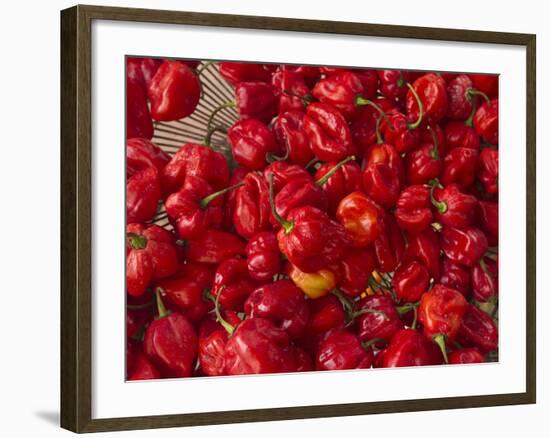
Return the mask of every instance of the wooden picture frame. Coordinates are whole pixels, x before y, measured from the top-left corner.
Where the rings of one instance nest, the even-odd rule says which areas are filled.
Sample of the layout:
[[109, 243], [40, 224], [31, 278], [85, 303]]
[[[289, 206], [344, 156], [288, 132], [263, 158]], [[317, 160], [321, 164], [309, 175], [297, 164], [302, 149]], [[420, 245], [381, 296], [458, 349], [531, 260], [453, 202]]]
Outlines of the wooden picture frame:
[[[61, 426], [75, 432], [89, 432], [280, 420], [433, 410], [536, 403], [536, 244], [535, 240], [536, 202], [535, 182], [536, 161], [535, 150], [536, 128], [536, 39], [535, 35], [509, 33], [340, 22], [264, 17], [88, 6], [77, 6], [61, 11]], [[527, 55], [526, 131], [527, 157], [527, 248], [526, 284], [527, 326], [526, 389], [524, 393], [377, 402], [189, 414], [102, 419], [92, 419], [92, 372], [91, 351], [92, 347], [91, 246], [91, 188], [92, 168], [91, 145], [91, 25], [93, 20], [106, 20], [176, 24], [369, 36], [486, 43], [525, 46]]]

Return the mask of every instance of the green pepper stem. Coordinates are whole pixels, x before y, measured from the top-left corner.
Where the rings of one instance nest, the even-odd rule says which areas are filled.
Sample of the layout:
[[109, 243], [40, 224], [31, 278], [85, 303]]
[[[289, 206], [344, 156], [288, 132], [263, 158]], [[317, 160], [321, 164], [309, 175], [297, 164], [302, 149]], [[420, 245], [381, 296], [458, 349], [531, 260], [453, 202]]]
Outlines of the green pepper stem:
[[162, 300], [161, 295], [164, 292], [162, 288], [158, 287], [157, 287], [155, 291], [158, 313], [158, 319], [163, 318], [169, 315], [170, 311], [166, 309], [166, 308]]
[[334, 173], [336, 173], [342, 166], [351, 161], [355, 159], [355, 156], [352, 155], [339, 162], [324, 175], [319, 179], [317, 180], [315, 184], [320, 187], [322, 187]]
[[384, 141], [380, 132], [380, 122], [382, 118], [383, 117], [378, 117], [376, 123], [375, 130], [377, 142], [378, 145], [383, 144]]
[[415, 303], [407, 303], [403, 305], [399, 306], [396, 306], [395, 309], [400, 316], [401, 316], [416, 308], [421, 303], [417, 302]]
[[384, 320], [388, 320], [390, 319], [385, 312], [379, 310], [368, 308], [364, 308], [352, 313], [352, 319], [356, 319], [355, 318], [364, 314], [374, 314], [378, 315], [383, 316]]
[[127, 237], [129, 240], [130, 246], [134, 249], [142, 249], [146, 248], [148, 240], [145, 236], [136, 233], [130, 232], [127, 233]]
[[448, 206], [446, 202], [442, 201], [437, 201], [434, 196], [434, 192], [435, 188], [437, 188], [441, 187], [439, 183], [438, 181], [436, 185], [435, 183], [431, 185], [430, 196], [431, 202], [436, 208], [439, 212], [443, 214], [447, 212], [448, 208]]
[[366, 350], [372, 347], [373, 345], [381, 343], [387, 344], [387, 342], [385, 339], [381, 338], [373, 338], [368, 341], [364, 342], [361, 343], [362, 347]]
[[416, 91], [413, 86], [409, 83], [407, 83], [407, 86], [415, 98], [418, 106], [419, 108], [419, 114], [417, 120], [413, 123], [406, 124], [409, 130], [413, 130], [419, 127], [422, 122], [424, 114], [424, 109], [423, 104]]
[[205, 197], [200, 200], [200, 206], [203, 210], [204, 209], [209, 205], [209, 203], [218, 197], [228, 192], [244, 185], [244, 182], [241, 182], [223, 189], [213, 193]]
[[210, 131], [213, 120], [216, 114], [225, 109], [230, 108], [235, 108], [236, 104], [234, 101], [230, 101], [223, 103], [215, 109], [214, 110], [211, 114], [208, 120], [207, 125], [207, 131]]
[[444, 359], [445, 363], [448, 364], [448, 359], [446, 349], [446, 337], [444, 334], [440, 333], [433, 336], [433, 340], [440, 349]]
[[427, 127], [432, 137], [434, 144], [433, 148], [432, 149], [431, 156], [434, 160], [438, 160], [440, 159], [439, 152], [439, 145], [437, 137], [433, 129], [429, 124]]
[[304, 105], [305, 107], [314, 101], [314, 97], [310, 95], [301, 96], [288, 90], [283, 90], [283, 93], [292, 97], [300, 99]]
[[358, 106], [362, 106], [369, 105], [373, 107], [383, 117], [387, 124], [389, 129], [393, 131], [393, 127], [390, 123], [386, 113], [382, 108], [371, 100], [370, 99], [366, 99], [361, 96], [356, 96], [355, 101], [355, 105]]
[[481, 96], [488, 104], [490, 101], [489, 97], [483, 92], [472, 88], [470, 88], [466, 91], [466, 95], [471, 97], [472, 96]]
[[269, 152], [266, 153], [266, 160], [268, 163], [272, 163], [276, 161], [284, 161], [288, 159], [290, 154], [290, 146], [289, 148], [288, 143], [285, 138], [285, 144], [286, 150], [284, 155], [283, 156], [279, 156]]
[[208, 129], [206, 136], [204, 138], [204, 143], [206, 146], [210, 146], [212, 137], [215, 132], [226, 133], [228, 131], [224, 128], [219, 126], [215, 126], [213, 127]]
[[413, 320], [411, 326], [412, 329], [415, 330], [417, 326], [418, 314], [418, 309], [417, 307], [413, 307], [413, 311], [414, 315]]
[[[477, 110], [477, 100], [475, 97], [472, 101], [472, 108], [471, 112], [469, 116], [465, 121], [465, 125], [469, 127], [473, 127], [473, 119]], [[467, 96], [469, 96], [468, 92], [467, 91]]]
[[285, 231], [286, 234], [289, 234], [293, 230], [294, 226], [293, 222], [288, 221], [281, 216], [277, 211], [275, 205], [274, 199], [273, 176], [271, 173], [269, 181], [269, 200], [272, 213], [274, 217], [281, 225]]
[[337, 297], [345, 311], [348, 318], [348, 321], [352, 319], [353, 313], [353, 308], [354, 306], [350, 299], [346, 297], [342, 294], [340, 290], [334, 288], [331, 292], [333, 295]]
[[211, 290], [205, 290], [203, 294], [204, 296], [214, 302], [214, 310], [216, 317], [216, 321], [226, 330], [229, 335], [232, 335], [235, 329], [232, 325], [225, 320], [221, 314], [219, 302], [219, 299], [222, 293], [226, 286], [222, 286], [219, 290], [217, 295], [214, 297], [210, 291]]

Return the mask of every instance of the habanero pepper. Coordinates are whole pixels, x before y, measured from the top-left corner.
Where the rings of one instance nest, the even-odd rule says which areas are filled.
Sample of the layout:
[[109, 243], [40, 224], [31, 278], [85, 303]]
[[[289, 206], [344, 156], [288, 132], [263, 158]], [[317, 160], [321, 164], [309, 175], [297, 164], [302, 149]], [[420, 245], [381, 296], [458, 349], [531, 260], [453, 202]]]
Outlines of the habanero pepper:
[[244, 310], [248, 318], [254, 318], [258, 317], [271, 320], [275, 326], [282, 329], [293, 339], [300, 337], [304, 331], [309, 317], [309, 309], [302, 291], [289, 280], [284, 279], [260, 287], [254, 290], [247, 299], [244, 305]]
[[286, 161], [274, 161], [265, 168], [263, 172], [265, 180], [268, 182], [273, 174], [273, 182], [274, 192], [277, 193], [292, 180], [303, 179], [311, 179], [311, 175], [300, 165], [296, 164], [292, 164]]
[[475, 115], [473, 121], [474, 127], [477, 133], [488, 143], [492, 145], [498, 145], [499, 139], [499, 121], [498, 98], [485, 102], [480, 106]]
[[442, 170], [442, 164], [439, 147], [439, 142], [433, 129], [429, 125], [428, 128], [432, 136], [432, 141], [424, 143], [418, 148], [408, 153], [405, 158], [407, 173], [407, 181], [411, 184], [427, 184], [432, 180], [439, 177]]
[[405, 242], [402, 233], [393, 216], [387, 213], [381, 217], [382, 223], [382, 232], [374, 242], [374, 247], [377, 259], [379, 269], [383, 272], [393, 272], [401, 261], [405, 248]]
[[448, 101], [446, 117], [452, 120], [464, 120], [468, 118], [473, 108], [473, 104], [472, 99], [474, 96], [473, 84], [469, 76], [464, 74], [460, 74], [448, 82], [446, 87]]
[[441, 271], [441, 262], [439, 237], [437, 232], [430, 227], [418, 233], [410, 234], [407, 235], [407, 246], [403, 258], [403, 262], [417, 261], [424, 265], [428, 270], [431, 276], [437, 281], [439, 280]]
[[471, 272], [473, 298], [477, 301], [482, 303], [494, 300], [498, 293], [498, 261], [482, 257], [477, 264], [472, 267]]
[[414, 260], [403, 264], [396, 270], [392, 279], [392, 285], [396, 295], [401, 300], [407, 302], [417, 302], [428, 289], [430, 281], [430, 274], [427, 268], [422, 264]]
[[445, 257], [444, 257], [442, 265], [442, 272], [440, 280], [439, 280], [442, 285], [455, 289], [462, 293], [467, 298], [470, 294], [470, 273], [468, 269], [461, 265], [457, 264]]
[[441, 248], [447, 257], [454, 262], [469, 267], [474, 266], [486, 252], [488, 248], [488, 242], [484, 233], [479, 229], [474, 227], [470, 227], [463, 229], [444, 227], [441, 234]]
[[308, 137], [312, 151], [317, 158], [322, 161], [338, 161], [343, 159], [348, 156], [353, 155], [356, 151], [352, 141], [351, 131], [343, 115], [335, 108], [328, 104], [316, 102], [308, 105], [306, 109], [306, 114], [304, 118], [304, 131]]
[[405, 327], [397, 312], [392, 299], [386, 295], [370, 295], [358, 301], [355, 313], [356, 313], [355, 322], [359, 338], [363, 341], [389, 342], [396, 333]]
[[236, 231], [241, 237], [250, 238], [259, 232], [267, 230], [270, 226], [270, 220], [271, 214], [269, 200], [269, 188], [262, 174], [254, 172], [249, 172], [245, 177], [241, 186], [236, 191], [233, 207], [233, 223]]
[[448, 363], [446, 351], [446, 343], [452, 343], [456, 338], [459, 330], [468, 304], [463, 295], [458, 291], [440, 284], [436, 284], [430, 291], [425, 293], [421, 299], [418, 311], [418, 316], [419, 320], [423, 325], [423, 333], [426, 338], [436, 343], [442, 352], [445, 362]]
[[481, 354], [479, 350], [475, 348], [463, 348], [461, 349], [452, 351], [448, 356], [449, 364], [462, 364], [481, 363], [485, 362], [485, 355]]
[[472, 224], [478, 205], [477, 197], [462, 192], [459, 186], [455, 184], [451, 184], [443, 188], [437, 188], [437, 184], [433, 184], [432, 189], [431, 203], [436, 207], [436, 221], [445, 226], [459, 228], [465, 228]]
[[278, 113], [282, 114], [288, 111], [297, 112], [303, 112], [305, 109], [305, 101], [308, 97], [310, 92], [309, 88], [303, 75], [298, 72], [287, 69], [283, 69], [274, 73], [272, 77], [272, 83], [277, 90], [279, 95], [278, 102]]
[[341, 112], [342, 115], [348, 119], [352, 117], [357, 106], [360, 105], [361, 99], [356, 99], [363, 97], [364, 89], [363, 85], [358, 75], [349, 71], [341, 71], [319, 80], [316, 84], [312, 91], [312, 95], [318, 100], [323, 103], [329, 104]]
[[224, 79], [234, 86], [238, 85], [241, 82], [247, 82], [251, 81], [260, 82], [270, 82], [272, 75], [269, 66], [264, 64], [250, 63], [226, 62], [221, 62], [219, 65], [219, 72]]
[[128, 294], [132, 296], [141, 296], [152, 281], [171, 276], [177, 271], [179, 263], [178, 257], [178, 253], [172, 233], [156, 225], [129, 224], [126, 228], [127, 236], [126, 277], [126, 286]]
[[131, 365], [128, 360], [127, 364], [128, 368], [127, 378], [129, 381], [148, 380], [152, 380], [161, 378], [161, 374], [145, 354], [140, 348], [136, 347], [132, 355]]
[[338, 330], [330, 333], [320, 344], [316, 357], [316, 365], [315, 369], [319, 371], [334, 370], [360, 369], [371, 368], [374, 361], [374, 354], [370, 346], [363, 346], [357, 336], [353, 333], [347, 330]]
[[498, 158], [499, 154], [497, 149], [488, 148], [484, 148], [479, 155], [478, 166], [479, 166], [478, 177], [482, 184], [486, 194], [491, 195], [498, 195]]
[[193, 113], [198, 104], [201, 94], [201, 87], [200, 82], [195, 72], [189, 67], [177, 61], [173, 61], [165, 60], [158, 69], [148, 85], [147, 93], [151, 103], [151, 115], [154, 120], [161, 121], [170, 121], [182, 119]]
[[402, 70], [377, 70], [380, 83], [380, 90], [383, 95], [388, 98], [400, 101], [403, 101], [407, 93], [408, 89], [406, 84], [412, 80], [412, 77], [409, 72]]
[[247, 263], [249, 275], [254, 279], [261, 282], [271, 281], [275, 275], [279, 273], [281, 269], [281, 257], [278, 245], [276, 234], [269, 231], [264, 231], [253, 236], [247, 243], [246, 248]]
[[431, 208], [430, 193], [430, 189], [424, 185], [417, 184], [406, 187], [399, 196], [396, 203], [396, 207], [394, 215], [400, 228], [411, 233], [418, 233], [429, 227], [433, 220], [433, 216]]
[[242, 311], [244, 302], [256, 287], [257, 285], [253, 279], [249, 276], [247, 263], [245, 259], [235, 258], [226, 259], [218, 265], [212, 285], [211, 295], [217, 299], [224, 310]]
[[280, 153], [280, 149], [276, 142], [272, 133], [265, 124], [258, 120], [254, 119], [246, 119], [237, 122], [231, 126], [227, 133], [227, 137], [231, 146], [233, 157], [238, 164], [250, 170], [262, 170], [267, 164], [267, 158], [269, 153], [276, 154]]
[[475, 180], [475, 176], [477, 167], [478, 155], [478, 151], [474, 149], [463, 147], [456, 147], [450, 151], [445, 157], [443, 161], [443, 167], [440, 178], [441, 183], [445, 186], [455, 183], [459, 185], [463, 189], [471, 186]]
[[191, 376], [193, 372], [197, 349], [197, 336], [194, 328], [189, 319], [180, 313], [167, 311], [158, 292], [157, 293], [157, 303], [159, 316], [148, 327], [145, 332], [143, 341], [144, 351], [166, 377], [187, 377]]
[[336, 287], [339, 279], [336, 267], [324, 267], [315, 272], [304, 272], [291, 263], [288, 263], [286, 269], [287, 274], [297, 287], [301, 289], [303, 293], [311, 299], [314, 300], [318, 299], [327, 295]]
[[149, 167], [132, 175], [128, 180], [126, 186], [126, 219], [127, 223], [141, 223], [150, 220], [155, 216], [161, 196], [161, 188], [158, 173], [155, 167]]
[[482, 74], [469, 74], [469, 76], [472, 81], [475, 88], [489, 96], [491, 98], [498, 96], [498, 91], [499, 79], [498, 75]]
[[486, 234], [490, 246], [491, 245], [498, 245], [499, 227], [498, 206], [498, 202], [494, 202], [479, 200], [479, 212], [478, 223], [481, 228]]
[[372, 101], [375, 105], [367, 105], [359, 106], [356, 111], [352, 121], [350, 123], [350, 129], [352, 134], [353, 142], [360, 150], [362, 154], [373, 144], [377, 141], [376, 128], [381, 112], [390, 113], [394, 108], [394, 103], [388, 99], [382, 97]]
[[147, 102], [147, 96], [146, 91], [142, 83], [138, 80], [127, 77], [126, 84], [126, 138], [139, 138], [152, 139], [154, 132], [153, 125]]
[[418, 118], [421, 108], [412, 91], [413, 89], [418, 96], [423, 108], [424, 114], [428, 121], [433, 122], [437, 122], [442, 119], [446, 115], [448, 103], [446, 85], [445, 80], [441, 77], [434, 73], [427, 73], [414, 81], [412, 87], [408, 92], [406, 98], [406, 107], [409, 117], [414, 119]]
[[347, 253], [340, 262], [340, 276], [339, 289], [348, 296], [352, 297], [356, 297], [362, 294], [367, 289], [372, 271], [376, 268], [376, 257], [373, 248], [369, 247], [364, 249], [354, 250]]
[[380, 352], [376, 359], [375, 366], [384, 368], [419, 366], [442, 364], [441, 356], [434, 344], [425, 339], [419, 331], [411, 329], [402, 329], [395, 333], [390, 342], [387, 348]]
[[[335, 212], [341, 200], [346, 196], [353, 192], [360, 191], [362, 187], [362, 175], [360, 167], [355, 161], [349, 161], [343, 165], [334, 173], [321, 185], [322, 189], [327, 193], [329, 211]], [[339, 163], [333, 162], [328, 163], [323, 163], [317, 170], [314, 178], [318, 181], [333, 169]]]
[[492, 318], [484, 312], [468, 302], [466, 310], [459, 329], [457, 340], [460, 344], [466, 347], [476, 347], [483, 352], [495, 351], [498, 347], [498, 329]]
[[197, 238], [186, 242], [184, 247], [186, 260], [197, 263], [218, 264], [226, 260], [236, 256], [243, 256], [245, 253], [245, 244], [236, 234], [214, 229], [208, 229]]
[[368, 196], [361, 192], [357, 191], [348, 195], [339, 202], [336, 214], [336, 218], [347, 231], [351, 239], [353, 246], [360, 248], [367, 246], [376, 240], [380, 235], [382, 231], [381, 217], [383, 216], [384, 210]]
[[[314, 157], [309, 144], [309, 140], [303, 129], [304, 112], [293, 110], [292, 111], [282, 112], [272, 121], [271, 129], [280, 148], [288, 153], [288, 160], [292, 163], [302, 166], [306, 166]], [[272, 164], [278, 163], [287, 163], [283, 161], [276, 161]]]
[[126, 174], [128, 178], [141, 171], [151, 167], [155, 167], [159, 175], [171, 158], [166, 152], [149, 140], [144, 138], [129, 138], [126, 143]]

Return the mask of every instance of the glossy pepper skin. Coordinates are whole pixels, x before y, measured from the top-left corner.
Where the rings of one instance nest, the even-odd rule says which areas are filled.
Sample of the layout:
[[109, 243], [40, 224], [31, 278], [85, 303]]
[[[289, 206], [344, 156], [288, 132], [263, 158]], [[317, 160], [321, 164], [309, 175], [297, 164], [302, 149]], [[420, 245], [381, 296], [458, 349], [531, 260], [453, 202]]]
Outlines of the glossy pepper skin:
[[476, 347], [483, 352], [495, 351], [498, 347], [498, 329], [491, 317], [481, 310], [472, 304], [468, 304], [461, 324], [459, 330], [457, 339], [460, 344], [467, 347]]
[[[272, 122], [271, 128], [277, 142], [281, 150], [288, 152], [288, 160], [293, 163], [304, 166], [310, 162], [314, 156], [311, 150], [308, 138], [304, 130], [304, 113], [296, 110], [289, 111], [280, 113]], [[279, 161], [272, 164], [279, 163], [286, 163], [283, 161]]]
[[155, 167], [159, 175], [170, 160], [170, 156], [158, 146], [146, 138], [129, 138], [126, 143], [126, 170], [127, 178], [131, 177], [135, 174], [148, 168]]
[[443, 167], [440, 178], [440, 182], [445, 186], [455, 183], [462, 188], [469, 188], [474, 182], [476, 173], [478, 156], [478, 151], [468, 148], [462, 147], [458, 147], [451, 150], [445, 157], [443, 161]]
[[342, 256], [350, 248], [351, 240], [343, 226], [333, 220], [324, 212], [314, 207], [307, 206], [293, 209], [289, 214], [283, 226], [277, 235], [280, 250], [288, 259], [302, 271], [312, 273], [338, 262]]
[[194, 328], [189, 319], [182, 314], [177, 312], [170, 312], [165, 309], [160, 298], [157, 296], [159, 311], [159, 317], [150, 324], [145, 332], [143, 341], [144, 351], [148, 356], [162, 372], [163, 376], [178, 377], [188, 377], [192, 375], [196, 356], [197, 346], [197, 336]]
[[162, 63], [149, 83], [147, 91], [151, 104], [151, 115], [154, 120], [161, 121], [169, 121], [178, 120], [187, 116], [193, 113], [199, 101], [201, 93], [200, 81], [194, 71], [189, 67], [180, 62], [167, 60]]
[[451, 150], [457, 147], [462, 147], [479, 150], [480, 146], [480, 138], [474, 128], [462, 122], [451, 121], [444, 125], [444, 130], [445, 140], [448, 150]]
[[221, 62], [219, 65], [219, 71], [223, 78], [235, 87], [242, 82], [254, 81], [259, 82], [269, 82], [271, 79], [271, 73], [267, 65], [251, 63], [225, 62]]
[[379, 205], [366, 195], [358, 191], [351, 193], [341, 200], [336, 211], [336, 216], [338, 220], [347, 231], [351, 238], [353, 246], [360, 248], [368, 246], [378, 238], [382, 231], [381, 217], [384, 215], [383, 210]]
[[475, 348], [462, 348], [464, 349], [455, 350], [449, 354], [449, 364], [464, 364], [481, 363], [485, 362], [485, 358], [483, 354], [479, 353], [481, 352]]
[[468, 304], [463, 295], [458, 291], [440, 284], [436, 284], [431, 290], [422, 296], [418, 310], [418, 319], [423, 325], [423, 333], [426, 338], [437, 343], [444, 353], [445, 342], [452, 342], [456, 337], [462, 322]]
[[469, 226], [473, 223], [474, 217], [478, 206], [478, 202], [475, 196], [464, 193], [457, 184], [451, 184], [443, 188], [439, 189], [436, 188], [433, 192], [433, 203], [436, 208], [436, 221], [445, 226], [459, 228], [465, 228]]
[[402, 265], [396, 270], [392, 279], [392, 284], [397, 297], [401, 300], [407, 302], [415, 302], [419, 300], [423, 294], [427, 291], [429, 286], [430, 276], [428, 269], [422, 264], [416, 261], [412, 261]]
[[342, 71], [324, 78], [318, 81], [312, 91], [313, 96], [318, 100], [323, 103], [329, 104], [341, 112], [343, 116], [349, 119], [354, 113], [357, 105], [356, 98], [362, 95], [364, 91], [363, 85], [358, 75], [348, 71]]
[[340, 278], [339, 289], [348, 296], [356, 297], [363, 293], [367, 288], [372, 271], [376, 268], [376, 258], [373, 247], [350, 251], [345, 255], [340, 263]]
[[324, 341], [320, 345], [316, 358], [316, 370], [320, 371], [370, 368], [374, 361], [374, 355], [372, 349], [363, 347], [358, 337], [349, 331], [342, 330], [330, 333]]
[[145, 354], [140, 349], [136, 349], [136, 351], [132, 355], [132, 363], [129, 369], [127, 377], [129, 381], [144, 380], [152, 380], [162, 378], [159, 372], [154, 365]]
[[374, 242], [374, 247], [377, 259], [379, 269], [383, 272], [390, 272], [394, 271], [401, 261], [405, 248], [405, 242], [402, 233], [393, 217], [386, 213], [382, 218], [382, 231], [378, 238]]
[[488, 195], [498, 195], [498, 156], [499, 154], [497, 149], [485, 148], [480, 152], [478, 164], [479, 162], [478, 178], [481, 182], [485, 191]]
[[[395, 147], [400, 154], [407, 152], [417, 147], [421, 139], [420, 130], [416, 129], [419, 123], [410, 122], [406, 115], [397, 110], [394, 110], [387, 114], [387, 119], [389, 123], [386, 123], [384, 118], [381, 125], [381, 129], [385, 141]], [[419, 121], [423, 120], [419, 116]]]
[[212, 285], [212, 296], [217, 297], [221, 294], [218, 299], [221, 307], [226, 310], [242, 311], [244, 302], [256, 287], [256, 283], [252, 280], [248, 274], [248, 269], [246, 260], [239, 258], [230, 258], [220, 263], [217, 268]]
[[268, 153], [279, 153], [279, 148], [272, 133], [265, 124], [258, 120], [254, 119], [247, 119], [236, 122], [227, 132], [227, 137], [231, 145], [233, 156], [236, 162], [240, 165], [251, 170], [262, 170], [267, 164], [266, 158]]
[[467, 298], [470, 294], [470, 274], [469, 269], [461, 265], [457, 264], [445, 257], [444, 258], [442, 264], [442, 273], [440, 279], [440, 283], [445, 286], [455, 289], [462, 293]]
[[311, 180], [311, 175], [300, 165], [288, 163], [287, 161], [274, 161], [265, 168], [263, 172], [265, 180], [269, 182], [273, 175], [273, 183], [274, 191], [276, 194], [291, 181], [298, 180]]
[[129, 224], [126, 228], [127, 234], [126, 279], [126, 286], [128, 294], [134, 296], [138, 296], [142, 295], [153, 280], [164, 278], [172, 275], [177, 271], [179, 263], [177, 249], [172, 234], [164, 229], [156, 225]]
[[290, 264], [286, 269], [290, 278], [298, 288], [300, 288], [305, 295], [314, 300], [327, 295], [336, 287], [338, 280], [338, 276], [334, 269], [330, 267], [322, 268], [315, 272], [304, 272], [294, 265]]
[[479, 201], [479, 212], [478, 223], [481, 228], [485, 233], [490, 245], [498, 245], [499, 226], [498, 207], [498, 202], [483, 201]]
[[153, 167], [149, 167], [132, 175], [128, 180], [126, 186], [126, 219], [128, 223], [135, 222], [145, 222], [153, 218], [157, 211], [158, 203], [161, 197], [161, 188], [157, 170]]
[[499, 140], [498, 131], [499, 120], [498, 111], [498, 99], [493, 99], [488, 102], [483, 103], [476, 112], [473, 121], [475, 130], [486, 142], [492, 145], [497, 145]]
[[473, 89], [473, 84], [469, 76], [461, 74], [448, 82], [447, 87], [448, 106], [447, 107], [447, 118], [454, 120], [466, 120], [472, 111], [473, 105], [473, 100], [469, 92], [469, 91]]
[[428, 270], [430, 274], [435, 280], [439, 280], [441, 272], [441, 262], [439, 236], [433, 229], [427, 228], [421, 232], [414, 234], [409, 234], [407, 237], [407, 246], [403, 257], [403, 261], [407, 262], [415, 260], [424, 265]]
[[431, 365], [441, 364], [441, 354], [437, 352], [434, 345], [424, 338], [419, 331], [411, 329], [402, 329], [395, 333], [386, 349], [379, 354], [376, 361], [376, 366], [384, 368], [403, 367]]
[[371, 197], [378, 204], [385, 208], [390, 208], [394, 206], [399, 196], [401, 185], [400, 174], [387, 163], [381, 162], [367, 162], [363, 171], [363, 185], [365, 193]]
[[276, 373], [293, 371], [296, 367], [295, 359], [290, 348], [288, 335], [284, 330], [277, 327], [269, 320], [261, 318], [249, 318], [240, 323], [228, 341], [225, 348], [225, 368], [228, 375], [235, 375], [269, 373]]
[[254, 279], [261, 282], [266, 282], [272, 280], [274, 276], [280, 272], [281, 268], [281, 258], [278, 246], [277, 238], [275, 233], [269, 231], [265, 231], [257, 234], [250, 239], [246, 246], [246, 252], [248, 271], [250, 276]]
[[257, 82], [239, 82], [235, 88], [235, 105], [238, 113], [241, 119], [256, 119], [266, 123], [270, 121], [276, 113], [278, 98], [278, 92], [275, 86], [267, 83]]
[[269, 200], [269, 189], [267, 184], [261, 173], [250, 172], [245, 177], [243, 181], [244, 185], [235, 190], [236, 191], [233, 208], [233, 222], [236, 231], [240, 236], [248, 239], [260, 232], [270, 228], [270, 220], [271, 214]]
[[305, 106], [304, 99], [306, 99], [310, 92], [309, 88], [304, 77], [301, 73], [287, 69], [283, 69], [274, 73], [272, 77], [272, 84], [276, 87], [279, 96], [278, 101], [278, 113], [281, 114], [290, 111], [304, 112]]
[[[370, 146], [365, 153], [363, 161], [363, 167], [364, 169], [377, 164], [382, 164], [388, 167], [397, 177], [400, 184], [404, 183], [404, 164], [400, 155], [392, 145], [385, 143], [378, 143]], [[368, 181], [364, 180], [364, 185], [366, 189]]]
[[322, 161], [339, 161], [348, 156], [353, 155], [356, 151], [352, 141], [351, 131], [344, 117], [337, 109], [330, 105], [325, 103], [311, 103], [307, 107], [304, 119], [304, 131], [308, 137], [312, 151], [317, 158]]
[[147, 94], [144, 86], [139, 80], [127, 77], [126, 84], [126, 138], [139, 138], [152, 139], [154, 132], [153, 125], [147, 102]]
[[360, 315], [356, 317], [357, 333], [362, 341], [370, 341], [376, 339], [380, 339], [389, 342], [395, 334], [405, 326], [400, 319], [393, 302], [389, 296], [383, 295], [371, 295], [359, 301], [356, 307], [356, 312]]
[[411, 233], [418, 233], [429, 227], [433, 220], [433, 215], [431, 207], [430, 194], [430, 188], [424, 185], [411, 185], [402, 191], [396, 203], [396, 207], [394, 215], [400, 228]]
[[394, 100], [403, 101], [408, 91], [406, 84], [412, 80], [412, 78], [409, 72], [401, 70], [377, 70], [380, 83], [380, 89], [383, 95]]
[[[365, 105], [357, 108], [353, 118], [350, 123], [350, 129], [352, 134], [353, 142], [360, 150], [361, 153], [365, 153], [366, 150], [377, 141], [376, 128], [377, 122], [380, 116], [380, 112], [371, 105]], [[384, 112], [389, 113], [395, 108], [393, 102], [385, 98], [379, 98], [374, 100], [375, 104]]]
[[[446, 115], [448, 103], [447, 93], [445, 80], [440, 76], [433, 73], [428, 73], [416, 79], [413, 83], [413, 87], [422, 102], [425, 117], [432, 122], [438, 122]], [[417, 118], [420, 110], [419, 106], [413, 93], [409, 90], [406, 97], [406, 107], [408, 115], [413, 119]]]
[[206, 146], [197, 144], [188, 143], [183, 145], [176, 153], [164, 168], [161, 174], [161, 183], [164, 196], [178, 191], [184, 184], [187, 176], [200, 177], [209, 183], [214, 189], [218, 190], [227, 186], [230, 176], [229, 168], [226, 159], [221, 153], [217, 152]]
[[234, 234], [215, 229], [207, 229], [200, 237], [186, 242], [185, 249], [185, 253], [186, 259], [192, 262], [212, 264], [218, 264], [230, 258], [245, 254], [245, 243]]
[[309, 308], [301, 290], [297, 287], [289, 280], [281, 280], [256, 288], [245, 302], [244, 309], [247, 317], [252, 318], [258, 317], [267, 319], [272, 321], [274, 325], [284, 330], [293, 339], [297, 338], [304, 332], [309, 316]]
[[445, 227], [442, 232], [441, 248], [449, 259], [454, 262], [468, 267], [472, 267], [478, 262], [488, 249], [488, 242], [486, 237], [482, 231], [474, 227], [470, 227], [463, 229], [451, 228]]
[[478, 264], [474, 265], [471, 270], [472, 292], [474, 299], [479, 302], [487, 302], [495, 298], [498, 294], [498, 262], [487, 258], [481, 258]]
[[405, 160], [407, 179], [408, 183], [412, 185], [425, 184], [429, 183], [432, 180], [439, 177], [442, 171], [443, 165], [438, 149], [438, 146], [431, 143], [424, 143], [418, 148], [408, 153]]
[[[362, 190], [362, 175], [360, 167], [355, 161], [350, 161], [341, 166], [335, 173], [331, 175], [325, 183], [321, 187], [327, 193], [329, 211], [335, 212], [341, 200], [345, 197], [353, 192]], [[315, 175], [315, 180], [319, 180], [339, 163], [334, 162], [324, 163], [317, 169]]]

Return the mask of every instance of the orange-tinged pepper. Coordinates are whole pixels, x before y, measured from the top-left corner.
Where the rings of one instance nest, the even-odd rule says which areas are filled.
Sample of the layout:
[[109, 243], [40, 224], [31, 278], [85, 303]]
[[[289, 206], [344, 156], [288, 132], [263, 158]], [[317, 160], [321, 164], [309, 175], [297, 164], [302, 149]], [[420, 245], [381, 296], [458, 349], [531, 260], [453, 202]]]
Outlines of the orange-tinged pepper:
[[294, 265], [290, 264], [289, 266], [288, 273], [295, 285], [299, 288], [311, 299], [316, 299], [326, 295], [333, 289], [336, 287], [337, 281], [337, 277], [334, 271], [329, 268], [324, 268], [316, 272], [308, 273], [301, 271]]

